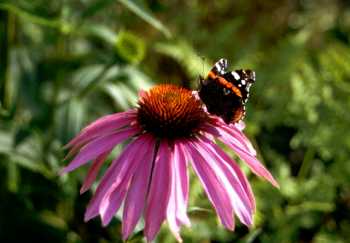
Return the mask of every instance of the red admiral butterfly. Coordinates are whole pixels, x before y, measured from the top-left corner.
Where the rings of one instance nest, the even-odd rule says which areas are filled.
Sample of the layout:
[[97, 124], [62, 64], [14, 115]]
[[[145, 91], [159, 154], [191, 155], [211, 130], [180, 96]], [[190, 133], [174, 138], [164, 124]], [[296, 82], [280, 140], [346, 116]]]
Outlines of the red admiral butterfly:
[[206, 106], [209, 113], [222, 117], [226, 123], [235, 123], [243, 119], [245, 115], [245, 105], [249, 96], [249, 90], [251, 86], [255, 81], [255, 72], [251, 70], [237, 70], [230, 72], [226, 72], [227, 66], [227, 59], [221, 59], [215, 63], [215, 64], [208, 74], [206, 78], [200, 77], [199, 96]]

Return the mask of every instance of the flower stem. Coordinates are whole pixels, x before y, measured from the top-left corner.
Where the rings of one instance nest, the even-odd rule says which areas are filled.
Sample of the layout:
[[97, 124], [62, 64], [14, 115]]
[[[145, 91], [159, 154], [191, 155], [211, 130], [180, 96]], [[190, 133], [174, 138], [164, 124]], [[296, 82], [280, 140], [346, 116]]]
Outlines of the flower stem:
[[6, 22], [4, 26], [4, 32], [6, 36], [4, 39], [4, 50], [3, 54], [4, 76], [4, 82], [2, 86], [3, 92], [2, 96], [3, 94], [2, 104], [4, 109], [8, 111], [10, 110], [12, 105], [13, 99], [13, 86], [11, 83], [12, 77], [10, 69], [11, 62], [10, 57], [11, 57], [10, 53], [15, 37], [15, 18], [11, 13], [7, 12], [6, 18]]
[[310, 147], [309, 147], [306, 152], [304, 158], [304, 159], [300, 168], [298, 175], [298, 180], [300, 181], [304, 179], [308, 173], [311, 167], [312, 163], [315, 153], [316, 152], [314, 148]]
[[61, 25], [60, 21], [56, 19], [54, 20], [44, 18], [30, 13], [23, 10], [19, 8], [14, 5], [6, 3], [1, 3], [0, 5], [0, 9], [7, 10], [9, 14], [10, 13], [19, 17], [23, 18], [23, 19], [31, 22], [37, 24], [44, 26], [55, 28], [59, 28], [62, 26]]

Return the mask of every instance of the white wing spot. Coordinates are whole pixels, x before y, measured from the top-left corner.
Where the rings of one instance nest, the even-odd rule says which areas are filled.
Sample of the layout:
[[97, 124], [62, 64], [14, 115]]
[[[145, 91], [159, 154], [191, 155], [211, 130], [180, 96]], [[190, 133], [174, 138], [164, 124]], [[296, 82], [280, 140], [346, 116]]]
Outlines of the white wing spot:
[[246, 85], [246, 81], [243, 79], [242, 81], [241, 79], [241, 84], [244, 85]]
[[231, 73], [236, 80], [239, 80], [240, 78], [240, 76], [237, 72], [233, 71]]
[[227, 65], [227, 60], [223, 58], [222, 58], [217, 62], [219, 63], [224, 67], [228, 66]]

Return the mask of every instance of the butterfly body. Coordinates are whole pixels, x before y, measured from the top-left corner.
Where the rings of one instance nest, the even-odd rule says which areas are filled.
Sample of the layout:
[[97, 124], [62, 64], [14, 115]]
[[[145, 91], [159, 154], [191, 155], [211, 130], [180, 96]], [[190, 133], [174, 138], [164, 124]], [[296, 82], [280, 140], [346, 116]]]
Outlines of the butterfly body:
[[226, 72], [227, 66], [227, 59], [221, 59], [215, 63], [215, 64], [208, 74], [206, 78], [200, 78], [199, 96], [206, 106], [209, 113], [219, 116], [227, 123], [235, 123], [243, 119], [245, 115], [245, 105], [249, 97], [249, 90], [251, 86], [255, 81], [255, 72], [251, 70], [238, 70]]

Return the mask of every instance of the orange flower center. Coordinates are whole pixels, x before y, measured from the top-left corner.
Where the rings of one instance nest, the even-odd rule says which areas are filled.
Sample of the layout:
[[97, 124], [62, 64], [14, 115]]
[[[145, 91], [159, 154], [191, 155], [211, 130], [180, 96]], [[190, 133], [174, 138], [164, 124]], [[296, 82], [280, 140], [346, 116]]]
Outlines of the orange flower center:
[[202, 104], [200, 100], [193, 96], [191, 91], [174, 85], [166, 84], [161, 84], [142, 94], [139, 100], [138, 117], [138, 122], [145, 130], [154, 134], [158, 137], [173, 138], [188, 137], [199, 130], [202, 123], [208, 119], [207, 113], [202, 108]]

